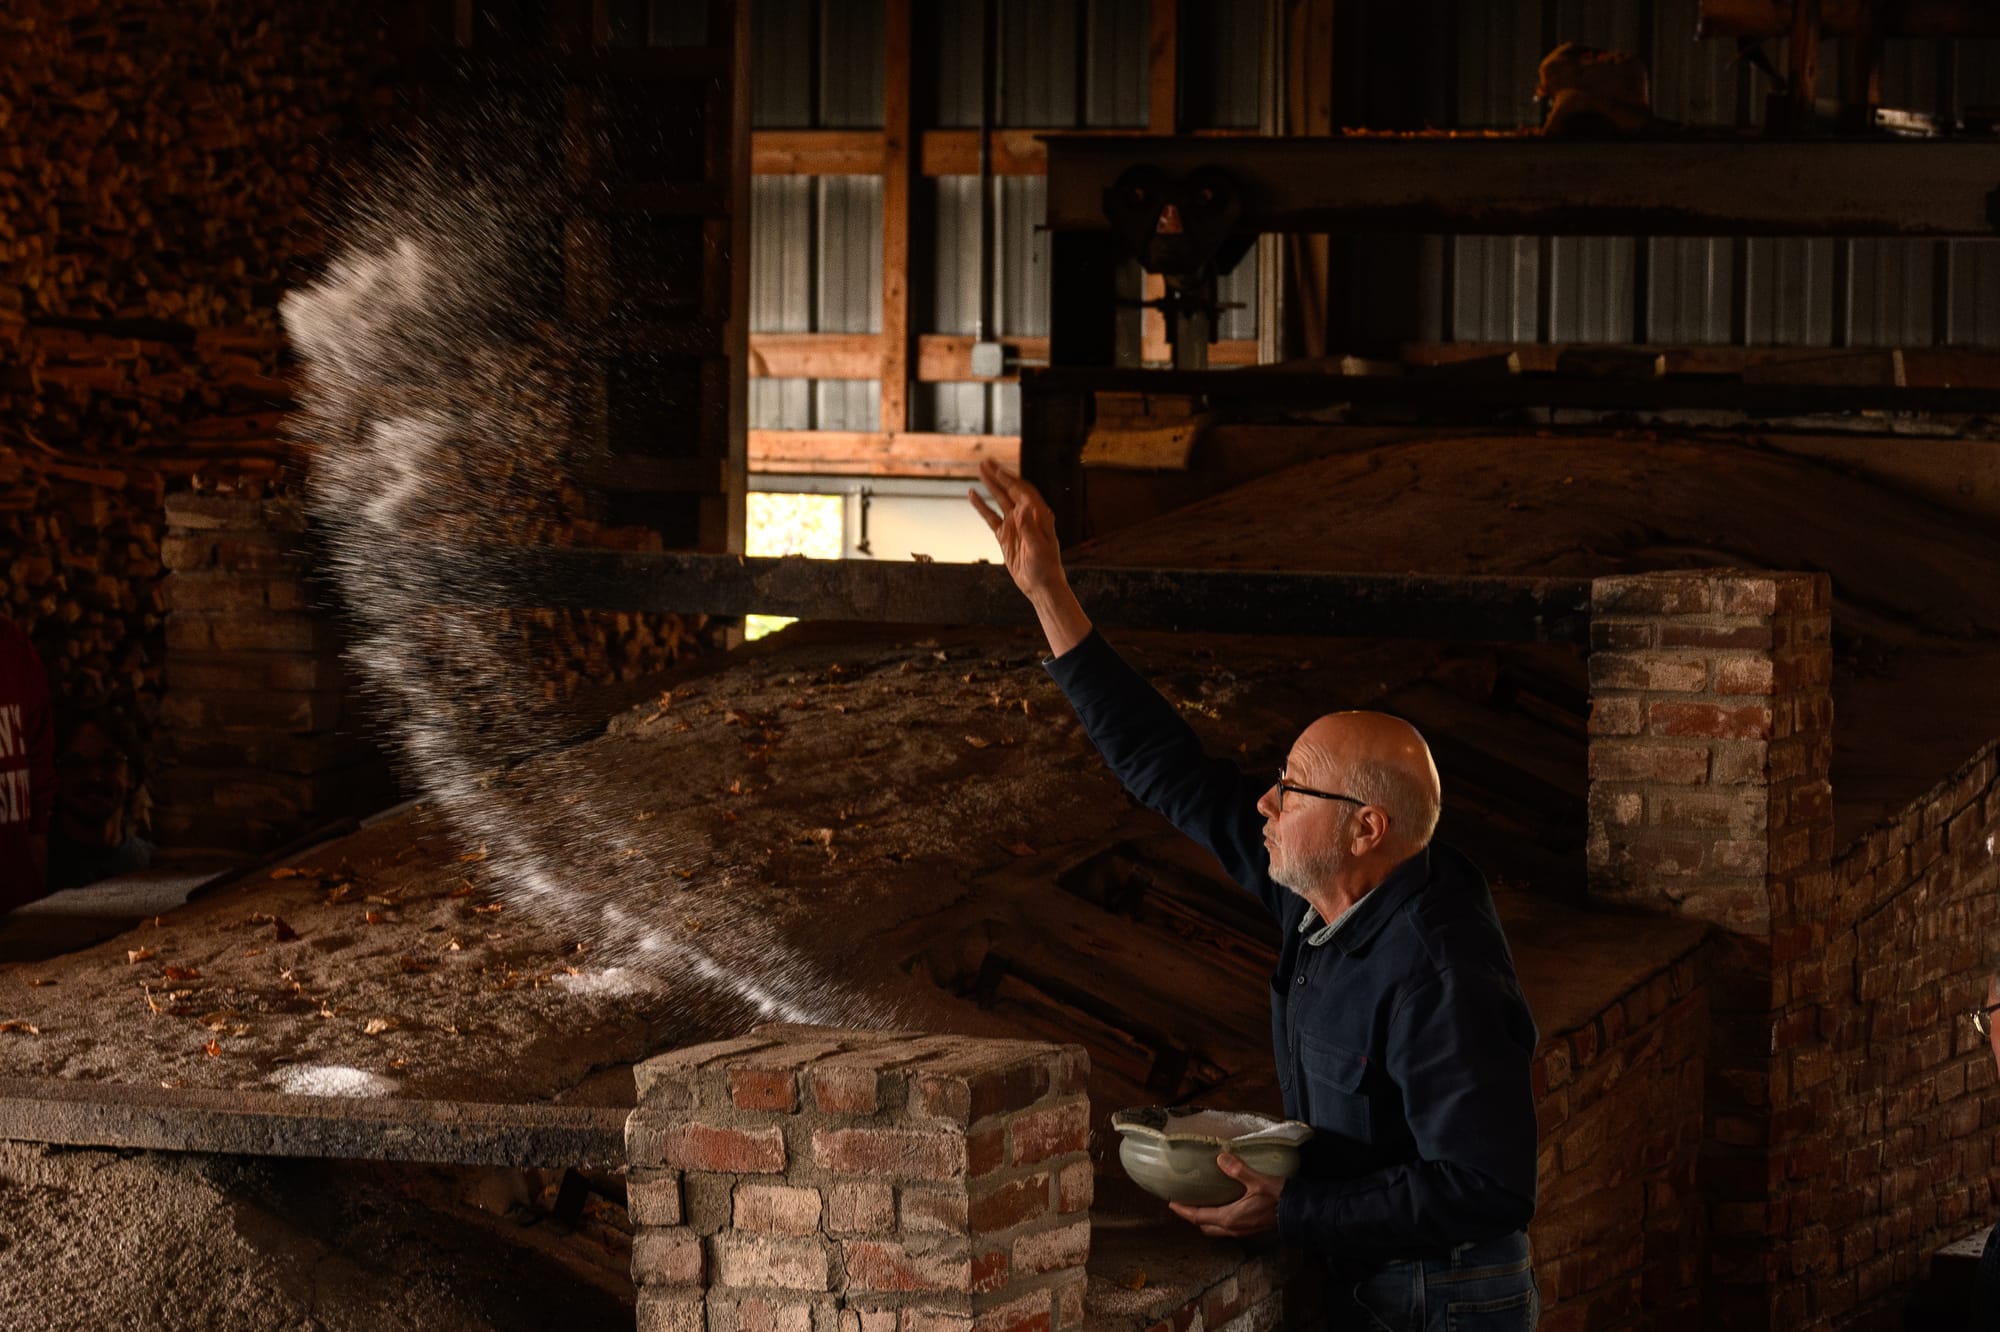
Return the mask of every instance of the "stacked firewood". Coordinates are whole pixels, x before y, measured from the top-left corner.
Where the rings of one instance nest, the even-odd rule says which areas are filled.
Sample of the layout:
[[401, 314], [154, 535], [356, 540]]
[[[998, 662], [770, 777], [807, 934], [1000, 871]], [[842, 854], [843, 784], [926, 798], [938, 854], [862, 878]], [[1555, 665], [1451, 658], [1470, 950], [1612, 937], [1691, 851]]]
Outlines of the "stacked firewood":
[[[11, 0], [0, 6], [0, 608], [25, 626], [43, 656], [59, 710], [107, 706], [132, 720], [148, 758], [169, 679], [163, 558], [166, 496], [190, 491], [256, 498], [297, 493], [301, 459], [286, 438], [292, 388], [275, 304], [284, 290], [316, 276], [341, 171], [357, 167], [398, 104], [396, 52], [380, 16], [396, 8], [293, 0]], [[674, 619], [532, 616], [535, 648], [547, 655], [550, 693], [658, 667], [691, 644], [689, 627]], [[586, 523], [550, 527], [549, 539], [641, 543], [646, 536], [596, 532]]]

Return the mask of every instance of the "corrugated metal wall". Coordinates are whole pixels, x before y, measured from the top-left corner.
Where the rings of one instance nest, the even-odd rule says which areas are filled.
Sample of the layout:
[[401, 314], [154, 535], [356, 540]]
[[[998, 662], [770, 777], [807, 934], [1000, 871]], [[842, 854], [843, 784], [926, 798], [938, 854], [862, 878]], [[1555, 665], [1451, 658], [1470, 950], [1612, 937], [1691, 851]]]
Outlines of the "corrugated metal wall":
[[[2000, 344], [2000, 242], [1782, 239], [1461, 237], [1428, 239], [1417, 292], [1424, 336], [1438, 340], [1865, 345]], [[1707, 126], [1757, 125], [1766, 86], [1727, 42], [1693, 40], [1698, 0], [1464, 0], [1450, 42], [1436, 53], [1456, 126], [1529, 126], [1539, 113], [1532, 99], [1539, 57], [1565, 39], [1638, 52], [1650, 64], [1655, 111], [1669, 120]], [[753, 327], [759, 331], [879, 331], [882, 190], [874, 177], [756, 178], [753, 187]], [[1130, 128], [1147, 124], [1149, 0], [994, 0], [1001, 43], [994, 103], [1004, 128]], [[872, 128], [881, 125], [884, 38], [882, 0], [757, 0], [754, 19], [753, 123], [760, 128]], [[1184, 0], [1181, 11], [1181, 128], [1255, 127], [1266, 0]], [[912, 225], [923, 270], [912, 276], [916, 331], [973, 334], [980, 303], [980, 190], [976, 176], [929, 180], [916, 192]], [[1043, 180], [1001, 177], [992, 191], [993, 338], [1045, 335], [1049, 326]], [[2000, 104], [2000, 42], [1893, 41], [1884, 52], [1883, 93], [1886, 104], [1955, 114], [1966, 106]], [[919, 127], [967, 128], [979, 124], [985, 0], [938, 0], [924, 16], [934, 93], [917, 106]], [[751, 383], [751, 425], [762, 428], [877, 429], [877, 384], [758, 380]], [[915, 386], [913, 429], [1014, 433], [1019, 393], [1011, 385], [951, 383]], [[1224, 281], [1224, 339], [1257, 336], [1255, 254]], [[1821, 79], [1830, 86], [1845, 73], [1836, 42], [1822, 51]]]
[[[1426, 250], [1424, 333], [1439, 340], [1847, 345], [1927, 345], [1935, 342], [1994, 343], [2000, 335], [2000, 243], [1891, 240], [1475, 237], [1431, 240]], [[1562, 40], [1633, 51], [1650, 65], [1655, 113], [1671, 121], [1712, 126], [1761, 124], [1766, 84], [1726, 41], [1693, 41], [1698, 0], [1484, 0], [1459, 6], [1457, 67], [1451, 79], [1458, 127], [1534, 124], [1533, 94], [1539, 57]], [[2000, 42], [1891, 41], [1886, 44], [1882, 84], [1885, 105], [1955, 114], [1966, 105], [1990, 104], [2000, 86]], [[1821, 87], [1831, 96], [1845, 72], [1839, 43], [1827, 41], [1820, 56]], [[1782, 68], [1782, 43], [1770, 42], [1766, 54]]]
[[[880, 330], [881, 193], [877, 179], [759, 177], [753, 183], [751, 278], [753, 330], [761, 332]], [[1150, 0], [995, 0], [1000, 53], [995, 91], [996, 120], [1004, 128], [1134, 128], [1148, 124]], [[881, 125], [883, 21], [882, 0], [758, 0], [753, 7], [753, 125], [759, 128], [869, 128]], [[917, 333], [973, 334], [980, 304], [980, 190], [977, 176], [946, 176], [922, 183], [913, 202], [914, 253], [932, 257], [913, 277], [913, 318]], [[1255, 126], [1265, 0], [1191, 0], [1183, 6], [1183, 127]], [[1047, 187], [1039, 177], [1000, 177], [992, 194], [992, 338], [1046, 336], [1049, 310], [1047, 246], [1041, 231]], [[984, 0], [938, 0], [923, 16], [932, 43], [916, 57], [936, 69], [935, 93], [916, 105], [919, 128], [970, 128], [979, 125], [985, 28]], [[752, 380], [750, 425], [770, 429], [876, 429], [877, 383]], [[912, 428], [960, 433], [1017, 433], [1018, 387], [969, 382], [915, 385]], [[1224, 316], [1221, 337], [1248, 339], [1256, 336], [1254, 254], [1224, 281], [1223, 300], [1242, 304]]]

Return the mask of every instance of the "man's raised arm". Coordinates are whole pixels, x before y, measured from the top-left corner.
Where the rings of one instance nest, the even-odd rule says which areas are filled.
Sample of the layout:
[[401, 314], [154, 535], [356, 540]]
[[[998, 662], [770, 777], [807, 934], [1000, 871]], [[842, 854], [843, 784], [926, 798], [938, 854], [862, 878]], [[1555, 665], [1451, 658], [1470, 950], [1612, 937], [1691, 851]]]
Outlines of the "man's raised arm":
[[1033, 487], [989, 460], [981, 463], [981, 479], [997, 505], [989, 505], [974, 488], [967, 491], [968, 499], [994, 534], [1011, 577], [1034, 608], [1053, 655], [1059, 658], [1090, 636], [1093, 627], [1070, 586], [1064, 572], [1050, 508]]

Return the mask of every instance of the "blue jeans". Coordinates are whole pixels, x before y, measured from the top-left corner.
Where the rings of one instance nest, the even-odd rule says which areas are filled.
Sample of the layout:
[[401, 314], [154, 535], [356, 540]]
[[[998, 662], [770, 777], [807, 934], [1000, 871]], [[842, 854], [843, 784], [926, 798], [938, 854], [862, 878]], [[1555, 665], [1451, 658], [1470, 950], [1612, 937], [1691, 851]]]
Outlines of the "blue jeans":
[[1338, 1283], [1328, 1293], [1332, 1328], [1351, 1327], [1369, 1332], [1531, 1332], [1539, 1317], [1539, 1297], [1526, 1233], [1518, 1232], [1499, 1239], [1458, 1246], [1447, 1258], [1393, 1262], [1352, 1283]]

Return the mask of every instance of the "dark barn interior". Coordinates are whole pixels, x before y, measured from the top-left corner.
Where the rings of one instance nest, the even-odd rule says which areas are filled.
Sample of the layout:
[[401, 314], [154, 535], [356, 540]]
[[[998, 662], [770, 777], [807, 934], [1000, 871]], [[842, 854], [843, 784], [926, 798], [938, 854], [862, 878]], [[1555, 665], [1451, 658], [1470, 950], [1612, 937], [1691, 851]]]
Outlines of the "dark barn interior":
[[1275, 1115], [1272, 922], [1209, 855], [1123, 791], [1044, 669], [1044, 639], [964, 493], [995, 462], [1038, 486], [1089, 615], [1207, 744], [1265, 781], [1316, 715], [1372, 708], [1417, 726], [1442, 774], [1440, 837], [1482, 867], [1536, 1028], [1534, 1274], [1541, 1328], [1969, 1328], [2000, 1193], [2000, 1081], [1986, 1023], [2000, 898], [2000, 9], [1975, 0], [572, 0], [13, 0], [0, 22], [0, 847], [0, 1324], [25, 1329], [1228, 1330], [1317, 1326], [1314, 1259], [1267, 1240], [1206, 1239], [1127, 1178], [1114, 1111], [1186, 1104]]

